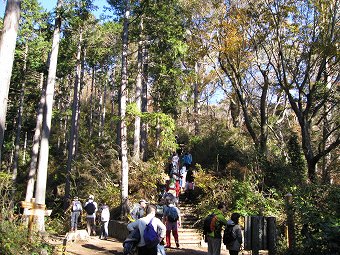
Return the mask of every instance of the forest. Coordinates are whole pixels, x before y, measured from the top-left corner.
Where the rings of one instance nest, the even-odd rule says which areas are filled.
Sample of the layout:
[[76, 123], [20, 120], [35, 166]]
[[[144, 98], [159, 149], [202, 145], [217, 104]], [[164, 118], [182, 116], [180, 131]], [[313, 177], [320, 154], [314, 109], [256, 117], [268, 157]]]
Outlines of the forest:
[[[227, 202], [229, 214], [236, 211], [243, 216], [252, 215], [276, 216], [278, 232], [278, 254], [340, 254], [340, 174], [339, 170], [340, 118], [340, 62], [340, 31], [339, 0], [107, 0], [105, 11], [98, 18], [94, 13], [98, 8], [95, 0], [58, 0], [52, 11], [46, 11], [37, 0], [7, 0], [5, 13], [0, 22], [0, 254], [18, 254], [22, 248], [30, 254], [45, 244], [40, 238], [41, 233], [66, 233], [68, 226], [64, 212], [73, 196], [78, 196], [83, 203], [90, 193], [114, 209], [116, 217], [120, 217], [123, 201], [135, 202], [142, 198], [157, 202], [158, 186], [163, 182], [169, 158], [175, 150], [192, 153], [195, 173], [197, 210], [202, 216], [221, 201]], [[35, 203], [52, 211], [50, 216], [37, 215], [34, 243], [21, 237], [27, 233], [23, 201]], [[295, 247], [287, 247], [286, 232], [285, 194], [292, 194], [295, 225]]]

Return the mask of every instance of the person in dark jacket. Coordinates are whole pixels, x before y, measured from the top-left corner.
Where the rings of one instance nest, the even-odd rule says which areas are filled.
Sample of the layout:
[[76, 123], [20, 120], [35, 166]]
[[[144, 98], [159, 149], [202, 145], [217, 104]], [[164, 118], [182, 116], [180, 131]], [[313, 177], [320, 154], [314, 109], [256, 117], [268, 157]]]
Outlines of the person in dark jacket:
[[232, 227], [232, 233], [234, 240], [226, 245], [226, 247], [229, 251], [230, 255], [238, 255], [240, 250], [241, 250], [242, 244], [242, 231], [240, 226], [239, 223], [240, 214], [236, 213], [233, 213], [230, 220], [228, 220], [227, 225], [227, 227]]

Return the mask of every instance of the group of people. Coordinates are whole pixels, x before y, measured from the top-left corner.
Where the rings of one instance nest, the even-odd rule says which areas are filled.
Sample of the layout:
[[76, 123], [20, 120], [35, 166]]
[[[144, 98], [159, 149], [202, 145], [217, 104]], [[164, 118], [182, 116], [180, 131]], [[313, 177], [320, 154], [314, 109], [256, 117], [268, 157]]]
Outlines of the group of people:
[[[160, 254], [165, 255], [165, 248], [171, 248], [171, 232], [174, 238], [176, 247], [178, 248], [180, 247], [178, 234], [178, 229], [181, 225], [181, 217], [180, 210], [176, 206], [175, 201], [172, 196], [165, 197], [165, 204], [161, 215], [157, 210], [157, 205], [150, 205], [144, 199], [140, 200], [139, 206], [133, 209], [131, 214], [134, 220], [128, 224], [127, 229], [133, 234], [136, 230], [139, 234], [138, 239], [129, 239], [137, 243], [137, 247], [138, 255], [155, 255]], [[158, 240], [153, 245], [149, 245], [145, 239], [145, 231], [148, 224], [151, 224], [154, 230], [157, 234]], [[130, 247], [130, 243], [124, 243], [124, 247]]]
[[[179, 209], [176, 205], [176, 201], [173, 196], [169, 195], [164, 198], [164, 204], [162, 213], [159, 213], [156, 205], [149, 204], [145, 199], [141, 199], [131, 212], [131, 222], [126, 226], [130, 232], [137, 230], [138, 234], [138, 238], [133, 241], [137, 244], [138, 255], [152, 255], [165, 254], [165, 248], [171, 248], [171, 232], [174, 237], [176, 248], [180, 248], [178, 229], [181, 225], [181, 213]], [[229, 220], [224, 217], [227, 210], [226, 203], [220, 203], [217, 207], [211, 214], [215, 216], [214, 229], [213, 231], [205, 233], [205, 239], [208, 244], [208, 255], [220, 255], [221, 251], [222, 235], [223, 228], [227, 228], [231, 229], [232, 239], [226, 243], [224, 243], [229, 251], [230, 255], [237, 255], [241, 249], [242, 245], [242, 232], [239, 223], [240, 214], [234, 212]], [[108, 235], [108, 226], [110, 218], [110, 213], [109, 208], [104, 202], [98, 210], [98, 205], [94, 200], [94, 196], [90, 195], [85, 203], [83, 207], [77, 196], [75, 197], [66, 212], [71, 211], [71, 231], [76, 231], [79, 218], [84, 208], [86, 213], [87, 231], [90, 235], [96, 235], [95, 227], [95, 223], [97, 212], [100, 211], [101, 229], [100, 239], [107, 239]], [[149, 222], [157, 234], [158, 239], [155, 245], [147, 245], [144, 236], [145, 230]]]
[[183, 156], [178, 155], [175, 151], [170, 158], [169, 156], [169, 161], [168, 165], [167, 172], [168, 177], [166, 181], [166, 192], [173, 194], [176, 198], [178, 203], [180, 193], [184, 191], [187, 195], [187, 200], [192, 200], [193, 196], [194, 184], [194, 174], [192, 168], [192, 156], [190, 152], [186, 152]]
[[232, 238], [223, 238], [224, 243], [229, 251], [229, 255], [238, 255], [242, 247], [242, 231], [239, 222], [240, 214], [236, 213], [232, 213], [231, 217], [228, 221], [224, 216], [227, 211], [227, 207], [225, 203], [222, 202], [218, 204], [217, 209], [213, 210], [212, 214], [210, 214], [215, 216], [214, 231], [208, 231], [205, 235], [205, 240], [208, 244], [208, 255], [220, 255], [221, 251], [222, 236], [222, 232], [223, 228], [226, 229], [230, 229], [230, 232], [225, 231], [224, 235], [230, 234]]
[[[154, 205], [150, 205], [143, 199], [140, 203], [144, 210], [135, 210], [139, 212], [143, 211], [144, 214], [134, 214], [135, 218], [133, 222], [129, 223], [127, 227], [130, 232], [137, 231], [139, 234], [137, 239], [133, 239], [137, 246], [138, 255], [152, 255], [165, 254], [164, 248], [171, 247], [171, 233], [172, 233], [177, 248], [180, 248], [178, 233], [178, 229], [181, 225], [181, 216], [180, 211], [176, 206], [174, 200], [169, 195], [166, 199], [162, 217], [157, 217], [157, 207]], [[242, 247], [242, 231], [239, 222], [240, 214], [236, 213], [232, 214], [229, 220], [226, 219], [225, 215], [227, 211], [226, 203], [220, 203], [214, 211], [210, 214], [215, 216], [214, 229], [215, 230], [205, 233], [205, 239], [208, 244], [208, 255], [221, 255], [222, 234], [222, 230], [225, 229], [224, 236], [229, 228], [230, 232], [231, 238], [223, 238], [223, 242], [228, 250], [230, 255], [238, 255]], [[155, 231], [158, 235], [158, 240], [157, 245], [149, 246], [144, 239], [145, 229], [150, 222]]]
[[71, 223], [70, 221], [71, 228], [71, 232], [75, 232], [77, 230], [78, 222], [83, 210], [86, 212], [86, 217], [87, 231], [89, 235], [96, 235], [96, 216], [98, 211], [100, 214], [101, 230], [100, 235], [100, 239], [107, 239], [108, 235], [108, 226], [110, 218], [110, 213], [109, 206], [104, 202], [98, 209], [98, 204], [94, 200], [94, 195], [89, 195], [88, 200], [84, 203], [84, 208], [76, 195], [65, 212], [65, 214], [71, 211]]

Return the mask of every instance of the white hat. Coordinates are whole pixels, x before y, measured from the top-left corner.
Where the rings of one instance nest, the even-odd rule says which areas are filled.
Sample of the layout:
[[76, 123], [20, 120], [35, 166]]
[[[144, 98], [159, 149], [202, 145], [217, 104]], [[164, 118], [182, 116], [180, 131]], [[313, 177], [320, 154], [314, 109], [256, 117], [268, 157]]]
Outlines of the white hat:
[[94, 196], [93, 195], [89, 195], [89, 199], [94, 199]]
[[149, 203], [144, 199], [142, 199], [138, 202], [141, 203], [143, 202], [147, 204]]

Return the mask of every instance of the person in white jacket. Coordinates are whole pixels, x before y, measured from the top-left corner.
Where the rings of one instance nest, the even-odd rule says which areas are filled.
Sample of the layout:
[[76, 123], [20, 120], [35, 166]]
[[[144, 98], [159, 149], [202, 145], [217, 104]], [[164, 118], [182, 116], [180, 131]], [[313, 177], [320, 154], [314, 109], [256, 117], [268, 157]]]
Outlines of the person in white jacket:
[[102, 239], [107, 240], [108, 234], [108, 228], [110, 217], [110, 215], [109, 206], [104, 202], [100, 209], [101, 213], [101, 230], [100, 239]]
[[152, 225], [155, 230], [158, 234], [160, 240], [164, 239], [166, 232], [166, 228], [162, 221], [156, 217], [155, 218], [156, 212], [156, 207], [153, 205], [149, 205], [147, 208], [147, 215], [135, 221], [128, 224], [127, 227], [129, 231], [133, 231], [134, 229], [138, 228], [140, 233], [140, 240], [137, 246], [138, 251], [138, 255], [157, 255], [157, 245], [153, 247], [147, 247], [144, 238], [144, 231], [146, 227], [146, 225], [150, 223], [151, 219], [152, 221]]

